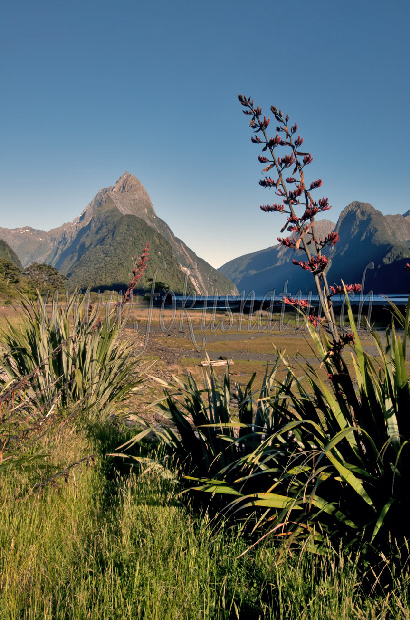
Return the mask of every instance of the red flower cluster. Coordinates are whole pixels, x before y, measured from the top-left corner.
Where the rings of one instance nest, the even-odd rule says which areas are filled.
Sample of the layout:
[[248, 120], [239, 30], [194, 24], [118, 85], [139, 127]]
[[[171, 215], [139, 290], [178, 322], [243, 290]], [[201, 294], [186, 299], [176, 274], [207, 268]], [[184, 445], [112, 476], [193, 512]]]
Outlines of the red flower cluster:
[[314, 206], [307, 208], [301, 218], [302, 221], [307, 221], [305, 220], [311, 219], [319, 212], [319, 208]]
[[[264, 117], [263, 121], [255, 121], [255, 118], [261, 114], [262, 110], [258, 107], [255, 112], [254, 116], [250, 122], [250, 126], [255, 129], [255, 132], [263, 131], [266, 130], [270, 122], [269, 118]], [[246, 111], [245, 114], [247, 113]]]
[[238, 95], [238, 99], [242, 105], [250, 105], [252, 108], [253, 106], [253, 100], [249, 97], [248, 99], [247, 97], [242, 95]]
[[[296, 243], [294, 239], [290, 237], [284, 238], [277, 237], [277, 239], [283, 246], [295, 249], [296, 245]], [[294, 263], [296, 262], [294, 261], [293, 261]]]
[[310, 186], [310, 190], [312, 190], [320, 187], [322, 184], [323, 183], [321, 179], [319, 179], [317, 180], [312, 182]]
[[289, 193], [288, 195], [290, 200], [295, 201], [296, 198], [302, 195], [304, 188], [302, 185], [298, 185], [294, 191], [289, 191]]
[[301, 266], [303, 270], [311, 271], [315, 275], [322, 273], [326, 267], [328, 263], [328, 257], [324, 256], [317, 255], [316, 257], [312, 257], [310, 260], [305, 262], [293, 260], [293, 264]]
[[[259, 162], [266, 165], [264, 173], [276, 168], [277, 178], [267, 177], [259, 181], [260, 186], [273, 189], [283, 204], [263, 205], [259, 207], [266, 212], [281, 212], [287, 214], [287, 223], [282, 227], [281, 232], [286, 230], [294, 235], [284, 238], [278, 237], [278, 242], [286, 248], [305, 250], [307, 261], [293, 261], [293, 264], [298, 265], [315, 276], [320, 275], [322, 284], [316, 283], [319, 288], [323, 285], [322, 294], [327, 290], [326, 276], [324, 272], [330, 260], [321, 254], [323, 247], [335, 245], [339, 239], [338, 233], [332, 232], [322, 240], [316, 236], [314, 223], [316, 215], [331, 208], [328, 198], [324, 197], [316, 201], [311, 196], [312, 191], [322, 186], [322, 179], [317, 179], [308, 184], [305, 179], [304, 168], [314, 160], [309, 152], [299, 151], [304, 139], [297, 133], [298, 129], [297, 124], [289, 125], [289, 115], [284, 115], [281, 110], [274, 106], [270, 108], [277, 122], [275, 137], [267, 136], [266, 130], [270, 120], [263, 116], [261, 108], [255, 108], [251, 98], [239, 95], [239, 101], [245, 109], [244, 113], [251, 116], [251, 126], [253, 130], [252, 142], [262, 145], [262, 154], [258, 156]], [[275, 149], [280, 146], [286, 147], [288, 152], [281, 157], [277, 157]], [[284, 179], [284, 171], [289, 167], [293, 171]], [[299, 204], [302, 208], [302, 216], [295, 213]], [[327, 315], [328, 322], [332, 319]], [[332, 328], [335, 335], [337, 330]], [[292, 184], [292, 189], [288, 188]], [[321, 292], [318, 288], [319, 296]]]
[[260, 130], [264, 129], [268, 129], [267, 128], [270, 122], [270, 119], [264, 116], [264, 118], [261, 124], [261, 126]]
[[323, 317], [319, 317], [315, 315], [308, 315], [307, 318], [308, 321], [315, 327], [326, 322], [326, 319]]
[[289, 167], [295, 163], [295, 158], [293, 153], [290, 155], [286, 155], [282, 158], [278, 157], [278, 163], [281, 167], [285, 168]]
[[135, 265], [133, 272], [133, 277], [128, 286], [121, 303], [124, 304], [130, 300], [133, 291], [137, 283], [144, 273], [147, 267], [148, 262], [149, 258], [149, 251], [150, 247], [148, 243], [147, 243], [143, 251]]
[[270, 187], [275, 186], [276, 188], [277, 182], [272, 179], [269, 177], [259, 181], [259, 184], [263, 187]]
[[282, 138], [281, 138], [278, 133], [275, 137], [276, 138], [270, 138], [267, 142], [265, 146], [262, 150], [264, 151], [268, 149], [266, 148], [274, 148], [278, 146], [283, 144]]
[[[349, 293], [357, 293], [361, 291], [363, 287], [359, 284], [347, 284], [349, 285], [345, 285], [346, 292]], [[329, 287], [330, 293], [329, 297], [337, 294], [343, 294], [344, 292], [343, 287], [339, 285], [334, 285], [336, 286], [331, 286]]]
[[324, 211], [332, 209], [331, 208], [331, 206], [329, 204], [328, 198], [326, 197], [327, 198], [323, 197], [325, 198], [319, 199], [318, 203], [320, 208], [320, 211]]
[[290, 223], [297, 223], [299, 222], [299, 218], [295, 215], [292, 215], [286, 219]]
[[260, 209], [266, 212], [274, 212], [272, 211], [283, 212], [284, 210], [284, 205], [282, 204], [278, 204], [274, 203], [273, 205], [262, 205], [261, 204]]
[[323, 242], [322, 241], [323, 246], [328, 245], [334, 246], [340, 239], [339, 235], [335, 232], [330, 232], [325, 238]]
[[[316, 235], [315, 218], [318, 214], [331, 209], [328, 198], [324, 197], [318, 200], [313, 200], [311, 192], [322, 186], [322, 180], [318, 179], [311, 182], [305, 179], [305, 167], [313, 161], [312, 154], [299, 150], [304, 140], [297, 132], [298, 128], [296, 124], [290, 125], [288, 115], [284, 116], [281, 110], [272, 105], [270, 109], [277, 123], [275, 137], [271, 137], [265, 132], [270, 122], [262, 114], [261, 108], [255, 108], [252, 99], [239, 95], [239, 101], [245, 109], [245, 113], [251, 117], [251, 126], [253, 130], [252, 143], [261, 144], [262, 153], [258, 158], [260, 163], [265, 164], [264, 173], [274, 173], [276, 180], [268, 177], [258, 182], [263, 188], [273, 188], [282, 204], [262, 205], [261, 209], [267, 212], [276, 211], [286, 214], [287, 220], [281, 230], [281, 234], [286, 230], [292, 235], [285, 238], [278, 237], [278, 242], [287, 248], [304, 251], [306, 261], [292, 260], [294, 264], [315, 275], [315, 282], [323, 313], [323, 318], [310, 314], [306, 318], [312, 325], [317, 326], [325, 322], [333, 343], [327, 354], [332, 357], [337, 373], [330, 377], [342, 376], [347, 369], [341, 353], [344, 346], [353, 341], [352, 334], [339, 335], [336, 323], [331, 297], [345, 290], [349, 293], [358, 293], [362, 287], [358, 284], [351, 284], [344, 287], [334, 285], [329, 287], [327, 282], [326, 269], [329, 263], [328, 257], [322, 255], [322, 248], [334, 246], [339, 240], [339, 236], [334, 230], [322, 239]], [[310, 306], [306, 300], [300, 300], [290, 297], [284, 297], [284, 303], [305, 309], [306, 315]], [[276, 150], [280, 145], [288, 153], [281, 157], [277, 157]], [[405, 267], [406, 271], [410, 271], [410, 262]]]
[[309, 304], [307, 300], [302, 299], [300, 300], [293, 298], [284, 297], [283, 299], [283, 303], [291, 305], [305, 308], [309, 306]]

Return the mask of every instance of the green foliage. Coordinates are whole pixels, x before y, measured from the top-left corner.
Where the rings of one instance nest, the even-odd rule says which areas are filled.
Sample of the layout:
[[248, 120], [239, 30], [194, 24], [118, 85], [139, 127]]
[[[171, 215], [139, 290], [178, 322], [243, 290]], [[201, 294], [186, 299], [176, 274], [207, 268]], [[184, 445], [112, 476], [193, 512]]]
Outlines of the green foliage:
[[57, 269], [48, 265], [44, 264], [33, 263], [23, 270], [10, 260], [4, 258], [0, 258], [0, 296], [12, 300], [18, 300], [20, 294], [24, 294], [34, 300], [39, 292], [49, 298], [53, 296], [56, 291], [65, 294], [66, 277], [59, 273]]
[[11, 262], [20, 270], [22, 270], [22, 265], [18, 256], [6, 242], [2, 239], [0, 239], [0, 259], [4, 259]]
[[19, 282], [22, 276], [22, 270], [18, 267], [17, 267], [15, 263], [5, 258], [0, 258], [0, 279], [4, 281], [7, 284], [15, 284]]
[[[336, 373], [332, 360], [332, 347], [325, 337], [321, 340], [316, 331], [310, 328], [322, 362], [329, 375], [330, 385], [320, 377], [317, 367], [306, 362], [306, 374], [300, 378], [285, 359], [291, 379], [281, 386], [284, 399], [280, 407], [286, 423], [264, 447], [249, 457], [258, 461], [259, 479], [265, 478], [265, 488], [285, 492], [292, 502], [292, 510], [285, 517], [277, 512], [278, 525], [281, 521], [285, 528], [295, 532], [295, 521], [310, 526], [317, 524], [332, 535], [342, 536], [353, 542], [361, 540], [384, 545], [392, 539], [400, 543], [410, 537], [410, 525], [407, 517], [409, 506], [408, 492], [410, 465], [410, 425], [409, 421], [410, 401], [410, 389], [406, 363], [406, 335], [402, 340], [396, 333], [394, 327], [386, 331], [384, 345], [378, 333], [372, 333], [380, 357], [374, 358], [364, 352], [349, 305], [349, 319], [355, 338], [352, 354], [354, 373]], [[285, 466], [281, 455], [284, 443], [292, 466]], [[405, 321], [405, 335], [408, 328], [408, 312]], [[268, 501], [264, 506], [277, 508]], [[295, 509], [301, 510], [301, 515], [293, 514]]]
[[[172, 386], [158, 380], [164, 386], [166, 394], [164, 399], [154, 403], [176, 427], [176, 431], [170, 426], [149, 426], [120, 448], [129, 448], [153, 431], [177, 460], [193, 490], [242, 497], [247, 489], [254, 470], [253, 455], [266, 445], [270, 437], [275, 436], [282, 426], [283, 414], [280, 410], [281, 391], [277, 388], [275, 376], [278, 368], [277, 362], [271, 370], [267, 370], [257, 399], [252, 391], [252, 386], [256, 372], [243, 390], [239, 384], [231, 385], [228, 367], [222, 384], [212, 371], [204, 374], [205, 387], [200, 389], [192, 376], [188, 376], [185, 383], [175, 377]], [[267, 495], [276, 507], [288, 508], [292, 501], [285, 495], [253, 492], [254, 501], [265, 501]], [[240, 470], [239, 480], [237, 470], [238, 466]], [[199, 481], [201, 485], [195, 486]]]
[[24, 377], [19, 380], [4, 382], [0, 387], [0, 475], [4, 474], [10, 467], [29, 469], [40, 459], [44, 459], [44, 454], [36, 446], [36, 440], [49, 430], [56, 418], [52, 414], [52, 403], [48, 403], [51, 406], [47, 409], [38, 402], [34, 395], [28, 395], [26, 384], [28, 377]]
[[[150, 464], [142, 466], [139, 474], [115, 471], [119, 459], [109, 461], [102, 453], [125, 440], [121, 428], [106, 422], [92, 436], [70, 424], [43, 438], [43, 450], [51, 454], [45, 462], [47, 469], [8, 472], [2, 476], [2, 517], [0, 521], [0, 617], [9, 620], [16, 618], [43, 618], [48, 620], [91, 617], [123, 620], [141, 618], [163, 620], [203, 618], [305, 618], [389, 618], [408, 617], [409, 597], [406, 581], [409, 571], [395, 574], [391, 590], [370, 595], [361, 584], [360, 557], [329, 547], [327, 556], [310, 554], [304, 546], [284, 554], [268, 541], [249, 550], [239, 527], [215, 529], [210, 519], [198, 517], [181, 499], [175, 473]], [[36, 487], [36, 480], [44, 480], [46, 474], [50, 482]], [[83, 459], [94, 454], [94, 463]], [[386, 562], [377, 571], [390, 569]]]
[[[390, 536], [399, 540], [410, 536], [409, 522], [407, 518], [408, 502], [409, 449], [410, 429], [408, 414], [410, 410], [410, 390], [405, 362], [406, 340], [398, 337], [393, 327], [386, 331], [384, 346], [377, 332], [372, 333], [380, 356], [378, 360], [365, 353], [358, 334], [355, 329], [353, 317], [349, 307], [350, 325], [356, 336], [352, 358], [355, 374], [337, 375], [317, 334], [312, 332], [330, 376], [331, 388], [320, 379], [315, 367], [307, 364], [307, 376], [311, 389], [307, 392], [294, 374], [292, 388], [287, 391], [292, 406], [291, 416], [295, 421], [293, 432], [308, 469], [293, 478], [293, 496], [299, 504], [302, 496], [304, 507], [310, 506], [309, 520], [318, 520], [333, 532], [340, 532], [354, 540], [364, 537], [373, 542], [376, 536], [379, 541], [386, 542]], [[283, 476], [282, 483], [290, 476]]]
[[34, 289], [39, 291], [41, 295], [49, 295], [51, 298], [56, 291], [64, 293], [66, 285], [67, 278], [63, 275], [55, 268], [46, 264], [33, 263], [24, 269], [24, 274], [28, 279], [31, 285]]
[[[177, 426], [178, 434], [171, 429], [157, 429], [156, 433], [188, 467], [185, 471], [192, 490], [235, 498], [231, 508], [235, 515], [260, 514], [257, 529], [264, 532], [267, 526], [278, 534], [288, 533], [289, 540], [301, 535], [315, 538], [319, 542], [325, 534], [354, 543], [361, 541], [384, 546], [394, 539], [399, 544], [410, 537], [408, 486], [410, 467], [410, 389], [406, 363], [406, 336], [399, 338], [393, 326], [386, 331], [384, 344], [378, 333], [373, 334], [379, 357], [375, 358], [365, 352], [356, 329], [351, 308], [348, 304], [349, 319], [355, 340], [351, 350], [352, 370], [337, 371], [333, 359], [334, 344], [309, 325], [310, 331], [317, 348], [320, 366], [306, 361], [297, 368], [282, 354], [279, 359], [287, 369], [287, 378], [280, 383], [274, 380], [276, 369], [266, 375], [262, 391], [256, 399], [251, 390], [252, 380], [243, 392], [237, 389], [238, 406], [234, 415], [229, 407], [233, 393], [228, 373], [222, 386], [211, 373], [204, 390], [200, 390], [190, 376], [186, 383], [178, 382], [179, 391], [169, 392], [159, 405]], [[404, 334], [409, 333], [409, 311], [404, 321]], [[323, 366], [329, 378], [323, 379]]]
[[150, 258], [147, 269], [138, 286], [142, 289], [149, 289], [148, 278], [165, 279], [175, 292], [183, 290], [184, 276], [168, 242], [142, 219], [133, 215], [122, 215], [116, 208], [105, 205], [75, 239], [68, 255], [63, 253], [56, 264], [59, 270], [68, 277], [68, 285], [70, 289], [76, 288], [98, 290], [125, 290], [130, 279], [136, 256], [148, 242], [150, 248]]
[[6, 350], [2, 357], [2, 364], [8, 380], [30, 375], [29, 392], [41, 403], [47, 403], [57, 398], [61, 408], [72, 402], [82, 402], [89, 407], [96, 403], [101, 410], [114, 408], [126, 399], [130, 391], [140, 380], [137, 374], [137, 365], [133, 355], [132, 345], [123, 338], [121, 321], [114, 315], [107, 314], [101, 319], [98, 315], [98, 308], [91, 308], [86, 295], [80, 300], [78, 294], [74, 293], [65, 304], [59, 304], [56, 297], [53, 301], [50, 313], [47, 309], [44, 299], [39, 297], [36, 303], [24, 297], [22, 303], [24, 320], [18, 325], [10, 325], [1, 335], [2, 343]]
[[160, 280], [154, 280], [156, 279], [149, 277], [151, 278], [147, 278], [147, 283], [150, 288], [154, 287], [154, 293], [161, 292], [167, 293], [170, 289], [170, 286], [164, 282]]

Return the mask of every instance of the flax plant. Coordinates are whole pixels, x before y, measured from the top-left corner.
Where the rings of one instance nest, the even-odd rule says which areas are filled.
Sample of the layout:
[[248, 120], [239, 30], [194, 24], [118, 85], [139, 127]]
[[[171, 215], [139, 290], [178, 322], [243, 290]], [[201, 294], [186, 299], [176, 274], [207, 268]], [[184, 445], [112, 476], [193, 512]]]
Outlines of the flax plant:
[[[401, 547], [410, 538], [408, 485], [410, 466], [410, 388], [406, 365], [406, 343], [409, 327], [409, 310], [404, 318], [404, 336], [398, 336], [393, 325], [387, 330], [385, 344], [376, 332], [373, 336], [379, 357], [375, 358], [365, 353], [356, 329], [352, 312], [348, 303], [349, 318], [355, 340], [351, 347], [352, 375], [342, 377], [336, 374], [328, 355], [332, 345], [311, 327], [311, 333], [329, 377], [324, 381], [317, 367], [306, 361], [298, 373], [283, 355], [282, 360], [289, 370], [291, 380], [281, 385], [283, 400], [279, 407], [286, 422], [275, 436], [270, 437], [251, 455], [242, 459], [257, 466], [253, 475], [257, 488], [263, 478], [265, 489], [285, 494], [293, 503], [288, 514], [280, 513], [267, 494], [264, 502], [260, 502], [262, 495], [249, 493], [236, 501], [237, 506], [260, 506], [272, 512], [265, 514], [260, 523], [292, 536], [296, 534], [311, 534], [314, 528], [353, 543], [363, 542], [383, 547], [392, 543]], [[283, 467], [284, 461], [278, 448], [280, 440], [287, 443], [289, 466]], [[244, 464], [238, 461], [238, 473]], [[241, 481], [239, 475], [234, 487]]]
[[[405, 545], [410, 535], [408, 490], [410, 465], [410, 389], [406, 363], [407, 338], [410, 334], [408, 310], [404, 318], [396, 307], [394, 311], [405, 332], [401, 338], [392, 326], [386, 331], [385, 340], [373, 331], [378, 357], [372, 357], [365, 352], [356, 328], [348, 297], [349, 292], [359, 292], [361, 285], [329, 285], [326, 276], [328, 261], [322, 250], [338, 242], [338, 234], [330, 233], [323, 241], [315, 234], [315, 215], [330, 208], [327, 197], [315, 201], [311, 193], [323, 184], [319, 179], [307, 185], [304, 168], [313, 160], [310, 153], [301, 151], [302, 139], [297, 133], [297, 126], [289, 127], [289, 118], [272, 105], [271, 110], [278, 124], [276, 137], [268, 138], [269, 121], [249, 98], [239, 96], [240, 101], [251, 118], [252, 142], [262, 145], [269, 157], [259, 156], [259, 161], [267, 165], [264, 172], [275, 169], [278, 177], [261, 179], [260, 186], [275, 189], [283, 203], [261, 206], [264, 211], [286, 213], [287, 220], [283, 228], [295, 234], [279, 241], [286, 247], [305, 250], [307, 261], [292, 261], [313, 275], [324, 317], [309, 315], [308, 302], [285, 299], [304, 315], [317, 351], [318, 367], [306, 360], [297, 370], [285, 355], [280, 354], [273, 373], [267, 376], [262, 393], [254, 394], [250, 383], [238, 400], [238, 410], [233, 416], [230, 405], [233, 391], [228, 374], [222, 386], [211, 377], [203, 391], [189, 378], [172, 391], [169, 387], [160, 406], [176, 425], [178, 432], [160, 429], [157, 434], [189, 465], [184, 472], [192, 490], [224, 496], [231, 501], [229, 512], [234, 518], [255, 518], [254, 529], [262, 538], [271, 533], [291, 542], [302, 535], [316, 542], [327, 536], [348, 544], [364, 543], [385, 548], [390, 544]], [[345, 294], [351, 332], [338, 332], [331, 299], [337, 293]], [[287, 368], [286, 380], [279, 382], [274, 376], [279, 363]], [[275, 150], [284, 146], [291, 152], [282, 157], [277, 156]], [[292, 176], [285, 177], [286, 168], [292, 168]], [[296, 210], [301, 207], [304, 211], [298, 216]]]
[[[245, 387], [236, 383], [232, 384], [228, 365], [224, 378], [220, 381], [212, 368], [209, 373], [205, 371], [203, 385], [199, 385], [190, 374], [184, 381], [174, 376], [171, 383], [155, 378], [165, 391], [164, 397], [153, 403], [152, 408], [161, 411], [165, 420], [172, 423], [153, 425], [145, 422], [146, 428], [118, 449], [128, 448], [140, 441], [148, 434], [154, 433], [178, 462], [182, 473], [189, 475], [193, 481], [196, 475], [208, 480], [210, 476], [223, 474], [229, 478], [231, 468], [235, 466], [241, 457], [251, 454], [270, 436], [277, 432], [281, 427], [281, 417], [272, 397], [272, 393], [277, 382], [276, 377], [279, 360], [271, 369], [267, 369], [262, 385], [256, 398], [252, 387], [256, 374], [255, 372]], [[220, 492], [237, 493], [222, 483], [219, 477]]]
[[[315, 233], [315, 216], [331, 208], [327, 198], [314, 199], [311, 193], [322, 185], [321, 179], [306, 183], [305, 168], [313, 159], [310, 153], [301, 151], [303, 140], [297, 132], [297, 125], [290, 126], [289, 118], [274, 106], [270, 109], [277, 123], [275, 138], [267, 137], [269, 121], [251, 99], [240, 95], [239, 100], [246, 115], [251, 116], [250, 125], [254, 132], [252, 142], [263, 146], [259, 161], [266, 165], [264, 172], [275, 170], [278, 178], [266, 177], [258, 182], [262, 187], [273, 188], [283, 202], [260, 206], [263, 211], [285, 213], [288, 217], [282, 229], [294, 233], [291, 237], [277, 239], [284, 247], [305, 250], [307, 261], [292, 260], [294, 264], [313, 274], [324, 319], [307, 314], [306, 321], [316, 346], [320, 364], [326, 368], [330, 385], [323, 381], [314, 366], [306, 362], [303, 368], [306, 380], [300, 380], [286, 359], [282, 358], [292, 377], [290, 382], [281, 386], [285, 399], [280, 408], [288, 420], [274, 440], [270, 439], [251, 456], [260, 468], [281, 470], [277, 441], [287, 439], [293, 467], [287, 467], [277, 476], [267, 475], [266, 486], [283, 490], [294, 502], [293, 507], [302, 510], [301, 520], [329, 525], [332, 532], [346, 533], [351, 540], [366, 532], [367, 540], [393, 537], [401, 541], [410, 535], [410, 531], [405, 516], [409, 507], [405, 489], [409, 462], [408, 449], [410, 434], [408, 415], [410, 408], [410, 390], [406, 364], [406, 342], [409, 330], [409, 313], [400, 319], [404, 325], [403, 340], [396, 333], [393, 326], [387, 330], [385, 347], [377, 333], [373, 332], [374, 342], [378, 349], [379, 361], [365, 353], [356, 329], [348, 298], [348, 292], [357, 292], [362, 288], [357, 284], [329, 286], [327, 278], [328, 259], [322, 251], [340, 240], [336, 232], [330, 233], [323, 241]], [[340, 334], [336, 326], [331, 297], [342, 292], [347, 300], [351, 333]], [[353, 369], [348, 367], [342, 353], [347, 344], [352, 346], [350, 353]], [[309, 310], [307, 302], [290, 299], [284, 300], [297, 308]], [[282, 147], [287, 149], [286, 156], [278, 157], [275, 150]], [[286, 171], [291, 168], [293, 173], [285, 178]], [[397, 308], [393, 308], [396, 316], [400, 314]], [[322, 326], [321, 335], [315, 328]], [[292, 521], [288, 513], [285, 520]], [[301, 206], [304, 212], [296, 213]]]
[[[315, 228], [315, 216], [331, 209], [328, 198], [325, 197], [315, 200], [311, 193], [322, 186], [322, 179], [317, 179], [308, 184], [305, 175], [305, 169], [313, 160], [312, 154], [301, 150], [304, 139], [297, 133], [298, 127], [295, 123], [292, 127], [289, 122], [289, 115], [285, 115], [273, 105], [270, 109], [277, 123], [275, 137], [269, 137], [267, 131], [271, 120], [262, 114], [262, 108], [254, 106], [252, 98], [239, 95], [238, 99], [244, 108], [243, 113], [251, 117], [250, 126], [253, 131], [252, 142], [262, 146], [262, 152], [268, 154], [258, 156], [258, 161], [263, 164], [268, 164], [263, 170], [264, 174], [272, 170], [276, 172], [276, 178], [266, 177], [259, 181], [260, 186], [269, 189], [274, 189], [281, 202], [260, 206], [264, 212], [278, 212], [288, 216], [281, 230], [291, 232], [291, 236], [277, 238], [280, 244], [293, 250], [300, 249], [305, 252], [307, 261], [293, 260], [293, 264], [300, 267], [313, 275], [321, 309], [324, 315], [323, 320], [314, 315], [307, 315], [307, 319], [315, 325], [322, 322], [330, 334], [333, 342], [333, 360], [338, 372], [348, 373], [342, 354], [342, 350], [350, 336], [340, 334], [336, 323], [331, 297], [342, 290], [340, 286], [329, 286], [326, 273], [329, 266], [329, 259], [322, 251], [334, 245], [339, 241], [339, 235], [335, 232], [329, 233], [323, 240], [318, 237]], [[286, 303], [308, 309], [308, 302], [285, 298]], [[362, 286], [358, 284], [351, 284], [346, 288], [351, 292], [359, 292]], [[288, 151], [283, 157], [276, 154], [278, 148], [284, 148]]]
[[11, 380], [19, 381], [20, 377], [26, 377], [30, 395], [41, 404], [57, 399], [60, 408], [65, 408], [73, 402], [83, 402], [88, 409], [97, 404], [100, 411], [116, 408], [125, 401], [131, 391], [141, 380], [131, 341], [126, 340], [123, 333], [125, 324], [121, 317], [121, 310], [124, 304], [131, 300], [133, 290], [146, 269], [149, 257], [148, 243], [136, 263], [131, 280], [122, 300], [112, 309], [105, 307], [105, 313], [101, 317], [101, 308], [90, 305], [88, 292], [82, 296], [76, 291], [62, 304], [55, 295], [50, 310], [41, 294], [35, 302], [23, 295], [21, 302], [23, 313], [22, 322], [18, 325], [8, 324], [8, 328], [1, 333], [1, 341], [5, 349], [1, 359], [3, 374], [0, 385]]
[[[366, 353], [355, 326], [352, 310], [347, 298], [348, 313], [354, 341], [348, 346], [352, 368], [350, 375], [337, 374], [332, 359], [333, 343], [309, 324], [310, 334], [316, 346], [321, 367], [306, 361], [296, 366], [281, 352], [273, 370], [267, 373], [260, 394], [252, 393], [252, 379], [243, 391], [230, 385], [229, 370], [222, 385], [213, 375], [206, 377], [205, 387], [201, 390], [191, 377], [167, 387], [166, 397], [159, 405], [165, 415], [173, 421], [178, 432], [163, 426], [154, 429], [158, 437], [177, 455], [190, 490], [227, 499], [227, 514], [236, 519], [247, 519], [258, 536], [275, 535], [291, 544], [302, 537], [307, 539], [310, 548], [318, 550], [327, 537], [335, 541], [342, 539], [346, 545], [357, 544], [400, 549], [410, 537], [408, 488], [410, 465], [410, 388], [406, 366], [406, 343], [409, 331], [409, 310], [403, 319], [404, 335], [400, 338], [393, 325], [387, 330], [384, 344], [377, 332], [372, 335], [379, 354], [376, 358]], [[274, 375], [281, 364], [287, 368], [287, 378], [280, 383]], [[149, 428], [134, 439], [138, 440], [147, 434]], [[238, 399], [233, 408], [232, 395]], [[327, 378], [323, 378], [323, 367], [327, 372]]]
[[63, 408], [74, 402], [82, 400], [89, 406], [97, 404], [102, 408], [120, 403], [139, 380], [133, 373], [135, 366], [131, 344], [120, 339], [122, 324], [108, 313], [102, 320], [98, 315], [98, 308], [90, 308], [86, 296], [79, 301], [78, 293], [74, 293], [63, 306], [54, 299], [49, 312], [44, 299], [40, 295], [36, 303], [23, 297], [22, 306], [25, 320], [19, 325], [9, 325], [2, 335], [2, 342], [6, 350], [2, 358], [2, 366], [8, 379], [17, 379], [22, 376], [29, 375], [37, 368], [29, 383], [32, 392], [42, 403], [58, 396], [59, 406]]

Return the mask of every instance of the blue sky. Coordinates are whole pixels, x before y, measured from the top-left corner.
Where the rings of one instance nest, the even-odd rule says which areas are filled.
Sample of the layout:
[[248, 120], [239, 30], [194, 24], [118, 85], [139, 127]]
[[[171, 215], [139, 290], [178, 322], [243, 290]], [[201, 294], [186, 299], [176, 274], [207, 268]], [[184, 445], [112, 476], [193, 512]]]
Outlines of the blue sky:
[[248, 123], [237, 100], [237, 93], [251, 95], [267, 114], [272, 103], [286, 112], [297, 126], [315, 160], [308, 170], [310, 179], [323, 178], [322, 192], [334, 207], [327, 216], [335, 222], [342, 209], [353, 200], [369, 202], [384, 213], [403, 213], [410, 208], [409, 170], [410, 156], [410, 38], [408, 34], [410, 3], [406, 0], [310, 0], [261, 0], [257, 3], [240, 0], [157, 0], [151, 3], [134, 0], [3, 0], [0, 10], [0, 74], [2, 93], [0, 100], [0, 226], [12, 228], [28, 225], [46, 230], [76, 218], [101, 187], [110, 186], [126, 169], [139, 178], [149, 192], [157, 214], [196, 252], [216, 267], [237, 256], [273, 245], [282, 225], [281, 215], [261, 213], [259, 205], [274, 201], [274, 195], [258, 186], [262, 166], [257, 162], [258, 147], [251, 144]]

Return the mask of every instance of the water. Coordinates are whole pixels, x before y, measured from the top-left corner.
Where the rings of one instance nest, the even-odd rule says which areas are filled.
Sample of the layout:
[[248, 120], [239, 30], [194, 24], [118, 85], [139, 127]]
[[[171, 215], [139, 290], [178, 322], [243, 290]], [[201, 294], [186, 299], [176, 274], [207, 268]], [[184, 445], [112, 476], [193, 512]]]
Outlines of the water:
[[[223, 296], [203, 295], [190, 294], [185, 296], [181, 295], [175, 295], [173, 296], [177, 305], [181, 305], [185, 302], [185, 306], [202, 307], [224, 307], [227, 309], [243, 304], [250, 305], [253, 301], [258, 303], [263, 302], [267, 305], [273, 304], [278, 305], [282, 304], [282, 297], [294, 297], [299, 300], [307, 300], [314, 305], [318, 304], [319, 300], [318, 295], [302, 295], [297, 293], [293, 294], [288, 292], [285, 294], [282, 293], [278, 295], [268, 294], [261, 296], [248, 294], [248, 296], [240, 295], [236, 296], [230, 295]], [[383, 295], [370, 293], [363, 294], [352, 294], [348, 296], [353, 305], [359, 304], [364, 306], [373, 305], [388, 305], [390, 301], [399, 306], [407, 305], [408, 299], [408, 295], [398, 294], [389, 294]], [[344, 295], [334, 295], [331, 300], [335, 306], [344, 304]], [[169, 294], [166, 303], [171, 303], [171, 297]]]

